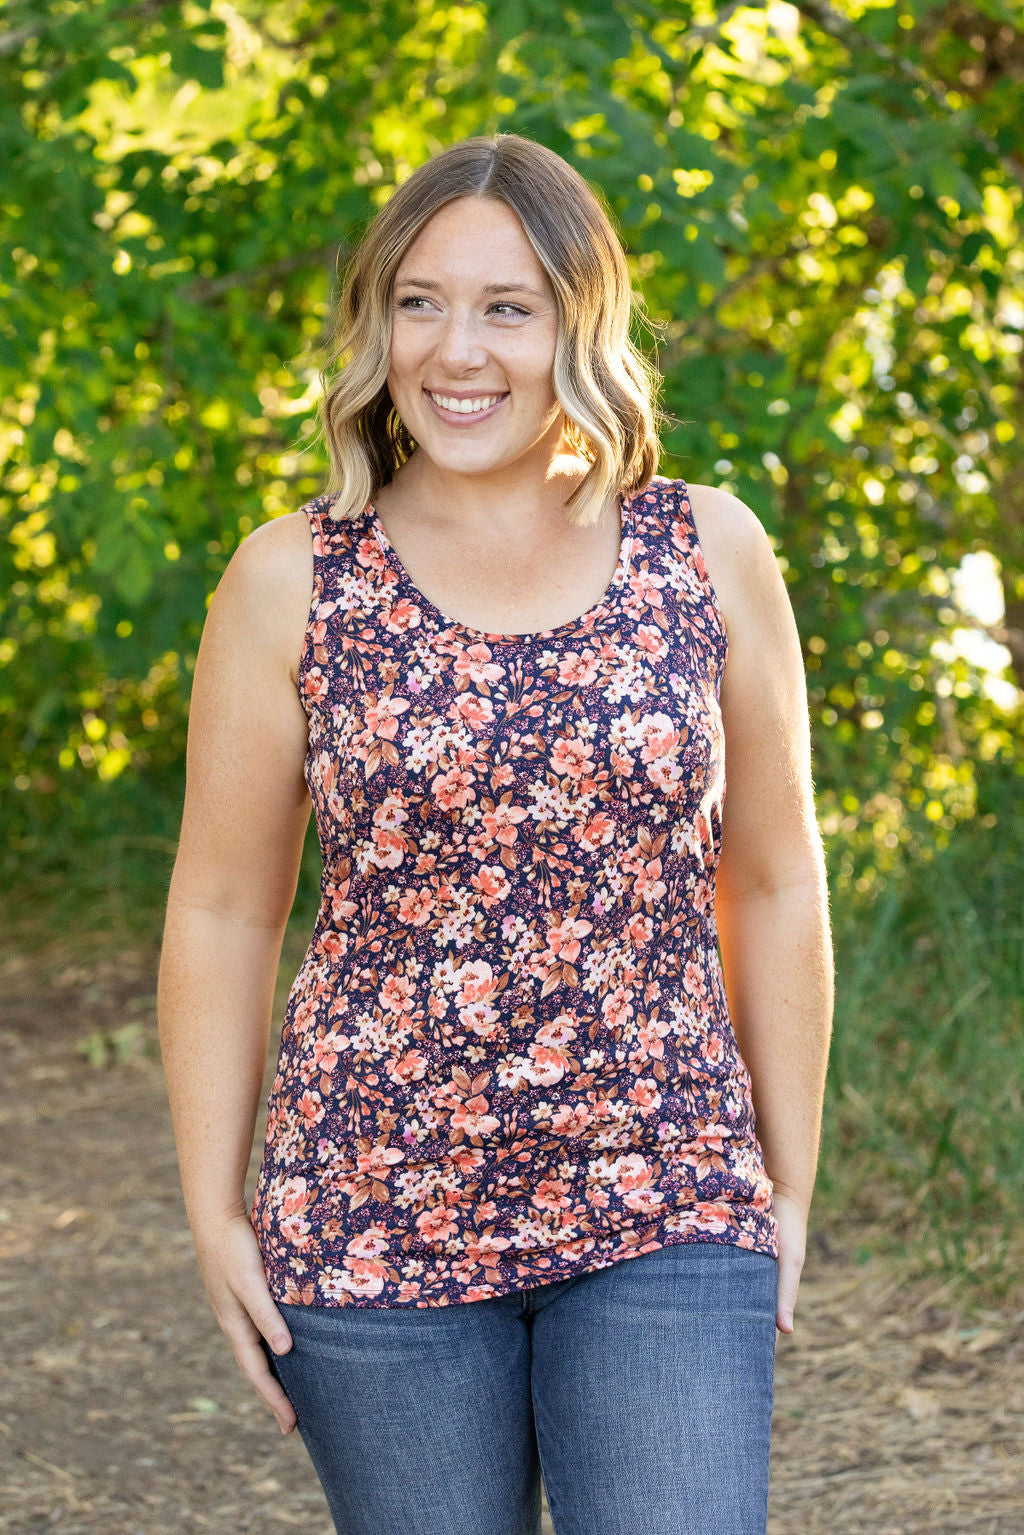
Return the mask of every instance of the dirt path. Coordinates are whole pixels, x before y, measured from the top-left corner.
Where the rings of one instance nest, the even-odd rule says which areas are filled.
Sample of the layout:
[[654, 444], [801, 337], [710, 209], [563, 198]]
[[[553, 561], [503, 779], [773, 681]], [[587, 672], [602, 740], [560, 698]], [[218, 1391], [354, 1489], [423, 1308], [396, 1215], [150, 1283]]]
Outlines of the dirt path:
[[[46, 994], [33, 982], [38, 969], [15, 956], [0, 966], [0, 1039], [5, 1065], [0, 1091], [0, 1139], [9, 1168], [0, 1200], [0, 1305], [5, 1323], [0, 1378], [0, 1529], [24, 1535], [58, 1529], [64, 1535], [273, 1535], [294, 1525], [313, 1535], [333, 1532], [323, 1496], [298, 1434], [284, 1438], [240, 1374], [207, 1306], [184, 1215], [155, 1032], [153, 955], [130, 953], [82, 962], [56, 960], [50, 951]], [[1024, 1310], [1017, 1304], [974, 1314], [950, 1305], [948, 1285], [907, 1281], [892, 1264], [855, 1262], [856, 1241], [818, 1231], [805, 1268], [794, 1334], [778, 1341], [770, 1535], [1020, 1535], [1024, 1530]], [[124, 1061], [97, 1069], [74, 1045], [90, 1031], [120, 1029]]]

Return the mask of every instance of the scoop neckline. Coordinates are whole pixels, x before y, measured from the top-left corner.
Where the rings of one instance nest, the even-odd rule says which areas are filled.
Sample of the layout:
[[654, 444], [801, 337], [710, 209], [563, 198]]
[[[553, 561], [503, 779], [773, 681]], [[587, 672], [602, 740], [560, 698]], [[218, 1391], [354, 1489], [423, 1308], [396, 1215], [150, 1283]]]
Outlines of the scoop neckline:
[[515, 633], [481, 630], [455, 619], [444, 613], [416, 586], [393, 546], [372, 502], [367, 502], [364, 513], [396, 575], [399, 583], [411, 594], [418, 606], [432, 617], [443, 631], [454, 631], [489, 644], [524, 645], [571, 635], [583, 629], [590, 629], [612, 606], [616, 598], [625, 587], [631, 565], [635, 526], [634, 498], [620, 491], [618, 498], [620, 514], [620, 544], [618, 561], [611, 580], [599, 600], [577, 617], [563, 624], [539, 631]]

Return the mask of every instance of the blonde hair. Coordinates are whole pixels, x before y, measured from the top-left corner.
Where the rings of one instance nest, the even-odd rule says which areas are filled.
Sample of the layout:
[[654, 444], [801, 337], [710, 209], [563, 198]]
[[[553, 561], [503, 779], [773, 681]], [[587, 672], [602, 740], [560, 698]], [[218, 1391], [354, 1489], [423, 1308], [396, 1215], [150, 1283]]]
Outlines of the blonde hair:
[[[513, 134], [465, 139], [420, 166], [396, 190], [373, 219], [349, 261], [333, 321], [331, 354], [320, 376], [323, 387], [321, 422], [331, 461], [328, 493], [340, 492], [329, 514], [335, 519], [359, 517], [378, 486], [385, 485], [417, 446], [394, 408], [386, 382], [391, 342], [391, 296], [396, 271], [406, 250], [437, 210], [457, 197], [489, 197], [504, 202], [518, 217], [555, 290], [559, 316], [553, 376], [553, 390], [565, 416], [564, 436], [571, 448], [591, 465], [567, 502], [572, 520], [581, 526], [596, 521], [611, 493], [634, 494], [648, 484], [659, 466], [657, 372], [632, 342], [628, 329], [635, 304], [625, 256], [608, 214], [587, 182], [563, 159], [545, 146]], [[341, 372], [331, 380], [330, 371], [343, 358]]]

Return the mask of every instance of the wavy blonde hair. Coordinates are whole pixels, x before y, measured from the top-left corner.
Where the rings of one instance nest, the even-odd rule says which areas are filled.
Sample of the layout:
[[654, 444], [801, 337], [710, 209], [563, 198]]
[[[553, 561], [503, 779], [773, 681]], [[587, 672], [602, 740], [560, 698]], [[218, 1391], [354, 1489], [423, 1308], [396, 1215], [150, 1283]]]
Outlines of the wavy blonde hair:
[[504, 133], [461, 141], [422, 165], [399, 186], [371, 222], [346, 267], [342, 291], [333, 317], [330, 356], [320, 375], [322, 386], [321, 422], [330, 457], [329, 493], [340, 492], [329, 514], [335, 519], [359, 517], [377, 488], [386, 483], [417, 446], [394, 408], [387, 385], [391, 339], [391, 300], [395, 274], [405, 252], [432, 216], [449, 201], [466, 196], [499, 199], [515, 212], [557, 293], [558, 327], [552, 386], [565, 417], [563, 437], [590, 468], [567, 501], [571, 519], [580, 526], [596, 522], [611, 493], [634, 494], [651, 482], [659, 462], [658, 372], [630, 340], [630, 324], [636, 303], [623, 250], [607, 212], [590, 186], [566, 161], [546, 147], [517, 135]]

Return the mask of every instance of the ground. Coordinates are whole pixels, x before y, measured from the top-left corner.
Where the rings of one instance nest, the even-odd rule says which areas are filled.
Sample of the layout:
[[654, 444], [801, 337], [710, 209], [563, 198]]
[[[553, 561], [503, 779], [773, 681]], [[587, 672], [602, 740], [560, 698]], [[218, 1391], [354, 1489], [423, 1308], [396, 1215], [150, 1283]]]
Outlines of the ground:
[[[53, 941], [44, 951], [12, 953], [0, 966], [0, 1041], [6, 1066], [0, 1086], [0, 1135], [11, 1169], [0, 1202], [4, 1344], [0, 1371], [0, 1531], [73, 1535], [267, 1535], [300, 1526], [310, 1535], [332, 1535], [325, 1501], [298, 1433], [285, 1437], [240, 1373], [208, 1307], [184, 1214], [154, 1022], [156, 955], [150, 950], [68, 949]], [[778, 1336], [769, 1535], [1022, 1535], [1024, 1488], [1020, 1474], [1024, 1416], [1024, 1315], [1018, 1290], [1014, 1302], [981, 1307], [957, 1298], [960, 1286], [939, 1276], [910, 1278], [897, 1259], [864, 1258], [865, 1236], [815, 1217], [793, 1334]], [[254, 1142], [253, 1176], [263, 1131]]]

